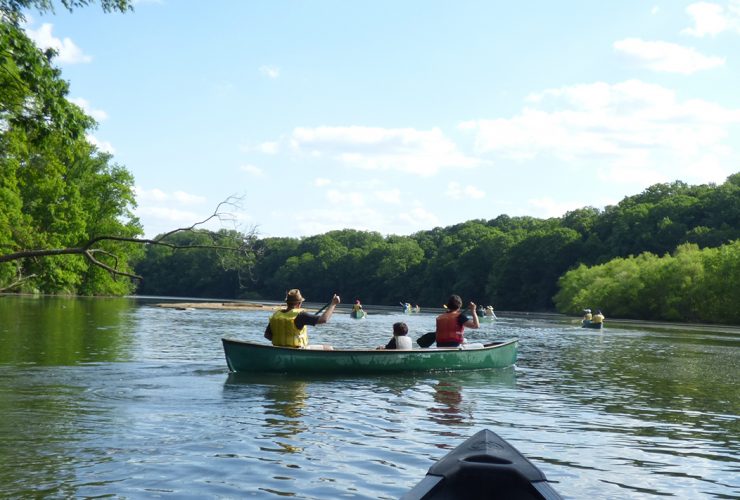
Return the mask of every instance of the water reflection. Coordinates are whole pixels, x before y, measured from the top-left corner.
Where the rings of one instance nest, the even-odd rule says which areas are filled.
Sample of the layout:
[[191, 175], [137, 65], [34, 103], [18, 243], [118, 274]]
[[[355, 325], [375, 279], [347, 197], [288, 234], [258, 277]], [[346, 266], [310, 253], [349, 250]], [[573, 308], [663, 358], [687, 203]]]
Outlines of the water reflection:
[[132, 342], [133, 322], [129, 313], [135, 305], [131, 299], [119, 298], [106, 299], [96, 298], [37, 297], [18, 297], [0, 296], [0, 363], [31, 363], [41, 365], [74, 365], [80, 363], [123, 360], [129, 358], [129, 348]]
[[463, 401], [461, 384], [451, 380], [440, 380], [434, 387], [434, 400], [437, 404], [429, 408], [430, 418], [433, 423], [444, 425], [470, 425], [469, 420], [472, 413], [469, 411], [462, 412], [461, 408]]
[[307, 396], [305, 382], [292, 380], [280, 385], [268, 386], [265, 392], [265, 409], [266, 415], [265, 422], [266, 426], [274, 431], [273, 436], [277, 445], [285, 452], [294, 453], [301, 452], [303, 448], [292, 443], [297, 442], [296, 437], [307, 430], [307, 426], [302, 422]]
[[[126, 300], [0, 298], [0, 498], [85, 497], [147, 498], [164, 494], [180, 498], [295, 496], [305, 498], [398, 498], [421, 478], [431, 464], [480, 428], [491, 428], [507, 439], [557, 483], [555, 488], [568, 498], [644, 498], [656, 496], [736, 498], [740, 489], [737, 475], [740, 453], [738, 364], [740, 360], [740, 334], [610, 327], [603, 332], [591, 332], [545, 319], [499, 320], [480, 337], [520, 337], [520, 356], [515, 369], [468, 372], [329, 377], [227, 376], [220, 339], [223, 335], [260, 340], [268, 313], [210, 311], [180, 312], [149, 307], [127, 309]], [[338, 345], [376, 346], [387, 341], [391, 324], [400, 318], [371, 316], [363, 322], [338, 319], [315, 330], [316, 341]], [[416, 335], [429, 329], [433, 316], [404, 317]]]
[[304, 422], [306, 405], [308, 396], [307, 391], [308, 382], [302, 379], [289, 377], [282, 375], [269, 376], [267, 375], [230, 373], [225, 384], [225, 390], [248, 386], [258, 389], [261, 398], [264, 411], [264, 423], [269, 431], [265, 437], [273, 441], [278, 449], [261, 448], [265, 451], [273, 451], [291, 453], [298, 453], [304, 450], [298, 443], [300, 434], [307, 431], [308, 427]]

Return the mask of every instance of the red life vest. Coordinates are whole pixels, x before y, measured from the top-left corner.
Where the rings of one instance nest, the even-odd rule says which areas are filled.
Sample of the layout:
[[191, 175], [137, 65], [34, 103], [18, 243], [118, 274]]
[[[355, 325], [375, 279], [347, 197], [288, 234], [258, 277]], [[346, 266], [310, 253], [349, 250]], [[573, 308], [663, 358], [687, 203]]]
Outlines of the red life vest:
[[444, 313], [436, 317], [436, 341], [439, 343], [455, 342], [459, 344], [463, 342], [463, 337], [464, 327], [459, 322], [460, 311], [456, 309], [456, 311]]

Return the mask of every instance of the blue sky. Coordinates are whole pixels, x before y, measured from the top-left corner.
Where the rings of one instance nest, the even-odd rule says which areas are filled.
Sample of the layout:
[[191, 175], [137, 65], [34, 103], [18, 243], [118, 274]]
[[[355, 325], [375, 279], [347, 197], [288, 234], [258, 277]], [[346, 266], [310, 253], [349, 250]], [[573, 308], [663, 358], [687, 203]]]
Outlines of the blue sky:
[[58, 7], [56, 14], [29, 13], [27, 31], [39, 46], [59, 49], [56, 62], [71, 85], [70, 98], [100, 122], [91, 139], [135, 175], [139, 215], [148, 237], [207, 218], [220, 202], [233, 195], [243, 198], [233, 220], [241, 231], [256, 228], [260, 236], [303, 236], [346, 228], [401, 235], [475, 219], [492, 219], [501, 214], [551, 217], [585, 206], [604, 208], [657, 182], [720, 183], [740, 168], [740, 0], [710, 2], [621, 0], [617, 2], [552, 1], [359, 1], [327, 0], [213, 1], [137, 1], [133, 14], [105, 14], [95, 5], [70, 14]]

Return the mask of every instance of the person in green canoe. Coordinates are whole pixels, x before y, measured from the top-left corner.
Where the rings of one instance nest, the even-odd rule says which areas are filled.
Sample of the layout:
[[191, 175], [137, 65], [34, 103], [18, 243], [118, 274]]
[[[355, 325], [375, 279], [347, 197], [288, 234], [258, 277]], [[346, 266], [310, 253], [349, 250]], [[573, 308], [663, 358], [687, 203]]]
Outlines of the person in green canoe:
[[446, 305], [446, 312], [445, 312], [436, 317], [436, 342], [438, 347], [457, 347], [464, 342], [464, 327], [475, 329], [480, 327], [476, 304], [471, 301], [468, 305], [468, 310], [472, 318], [469, 318], [460, 311], [462, 304], [462, 300], [459, 295], [452, 294], [449, 298]]
[[[285, 296], [286, 308], [276, 311], [270, 318], [264, 333], [264, 337], [272, 342], [274, 346], [302, 348], [309, 348], [307, 326], [314, 326], [328, 322], [340, 301], [340, 297], [334, 293], [331, 301], [321, 316], [308, 313], [300, 307], [304, 301], [299, 289], [290, 289]], [[331, 349], [331, 346], [323, 346], [324, 349]]]
[[405, 322], [398, 322], [393, 324], [393, 336], [385, 346], [378, 347], [375, 349], [389, 349], [408, 350], [412, 350], [413, 346], [411, 340], [408, 336], [408, 328]]

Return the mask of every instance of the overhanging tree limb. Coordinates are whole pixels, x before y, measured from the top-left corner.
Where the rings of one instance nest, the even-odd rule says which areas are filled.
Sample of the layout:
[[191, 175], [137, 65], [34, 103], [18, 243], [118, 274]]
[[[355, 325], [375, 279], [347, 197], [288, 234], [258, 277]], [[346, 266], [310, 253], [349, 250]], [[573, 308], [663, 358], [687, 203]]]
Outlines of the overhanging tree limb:
[[[30, 249], [17, 251], [0, 256], [0, 263], [8, 262], [22, 259], [66, 255], [81, 255], [92, 265], [108, 271], [113, 275], [128, 277], [133, 279], [142, 280], [142, 276], [125, 271], [118, 268], [118, 256], [111, 251], [98, 247], [102, 242], [109, 241], [134, 244], [163, 246], [175, 250], [189, 250], [196, 249], [223, 250], [236, 253], [249, 254], [253, 253], [253, 243], [256, 236], [256, 231], [253, 227], [245, 234], [240, 233], [238, 238], [232, 235], [227, 238], [216, 232], [197, 229], [215, 218], [223, 222], [236, 220], [232, 213], [223, 211], [224, 206], [236, 206], [241, 199], [233, 196], [221, 202], [210, 216], [189, 226], [175, 229], [151, 239], [147, 238], [126, 237], [110, 235], [102, 235], [94, 237], [79, 246], [51, 249]], [[183, 245], [167, 241], [168, 238], [176, 234], [197, 231], [206, 231], [214, 240], [214, 244], [191, 244]], [[97, 255], [104, 256], [114, 262], [110, 265], [100, 260]], [[232, 244], [219, 244], [215, 242], [225, 240]]]

